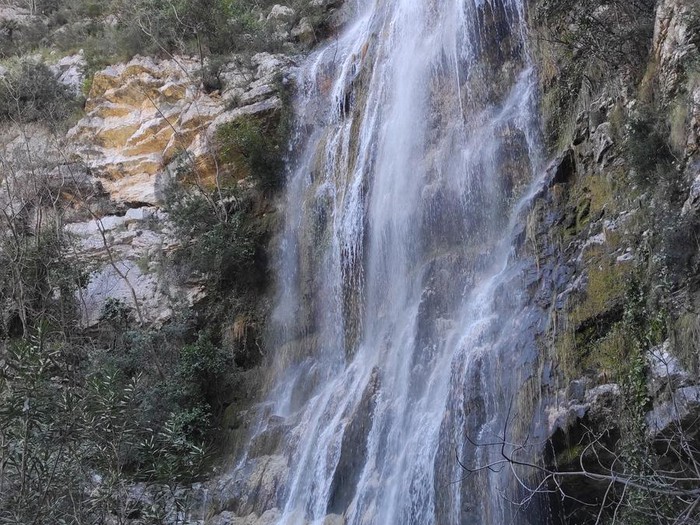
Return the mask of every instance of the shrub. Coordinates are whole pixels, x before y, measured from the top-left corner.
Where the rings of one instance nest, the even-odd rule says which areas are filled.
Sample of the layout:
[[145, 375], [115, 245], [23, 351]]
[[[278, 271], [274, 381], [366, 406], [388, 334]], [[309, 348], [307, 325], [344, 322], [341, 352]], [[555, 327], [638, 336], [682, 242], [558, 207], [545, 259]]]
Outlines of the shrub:
[[0, 84], [0, 119], [18, 122], [31, 122], [41, 120], [49, 124], [54, 125], [63, 121], [77, 108], [77, 103], [67, 87], [60, 83], [45, 64], [28, 61], [23, 61], [10, 70]]
[[630, 120], [625, 146], [628, 158], [638, 177], [639, 182], [647, 184], [656, 181], [654, 175], [661, 169], [662, 171], [669, 170], [673, 157], [672, 152], [667, 140], [669, 132], [664, 121], [651, 108], [644, 108], [638, 115]]
[[244, 116], [221, 126], [217, 130], [216, 137], [221, 158], [224, 163], [245, 168], [263, 191], [274, 191], [280, 187], [284, 179], [285, 154], [289, 138], [292, 118], [289, 87], [279, 79], [277, 91], [282, 101], [282, 108], [278, 113], [268, 117]]
[[549, 39], [567, 48], [575, 55], [581, 55], [593, 58], [613, 68], [626, 67], [636, 68], [645, 63], [653, 32], [656, 0], [587, 0], [581, 1], [563, 0], [545, 0], [538, 7], [538, 15], [551, 27], [553, 21], [561, 21], [561, 31], [552, 35]]
[[206, 276], [210, 297], [220, 297], [235, 288], [240, 288], [251, 282], [251, 278], [255, 279], [256, 269], [256, 252], [259, 245], [259, 236], [252, 227], [249, 214], [251, 202], [236, 189], [219, 192], [219, 190], [189, 189], [174, 185], [166, 192], [166, 207], [174, 224], [176, 232], [182, 242], [182, 247], [173, 255], [176, 266], [188, 268], [195, 273]]

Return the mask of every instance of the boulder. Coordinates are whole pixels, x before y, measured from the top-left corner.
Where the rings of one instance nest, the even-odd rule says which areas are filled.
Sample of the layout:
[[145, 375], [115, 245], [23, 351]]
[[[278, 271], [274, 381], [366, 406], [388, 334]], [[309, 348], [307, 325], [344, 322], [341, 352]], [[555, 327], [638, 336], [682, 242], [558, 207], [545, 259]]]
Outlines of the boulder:
[[54, 64], [50, 65], [50, 69], [57, 78], [59, 82], [69, 88], [73, 94], [78, 95], [81, 93], [85, 77], [85, 71], [87, 67], [87, 63], [84, 57], [84, 53], [81, 49], [80, 52], [76, 54], [64, 57]]

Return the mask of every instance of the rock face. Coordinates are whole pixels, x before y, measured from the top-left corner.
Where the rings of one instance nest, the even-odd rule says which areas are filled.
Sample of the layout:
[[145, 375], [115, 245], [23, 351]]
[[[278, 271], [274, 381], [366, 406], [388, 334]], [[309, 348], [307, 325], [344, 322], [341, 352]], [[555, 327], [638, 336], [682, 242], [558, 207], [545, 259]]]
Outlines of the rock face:
[[[162, 200], [162, 191], [179, 162], [193, 162], [202, 181], [211, 183], [217, 175], [212, 141], [217, 126], [242, 114], [270, 111], [280, 106], [273, 89], [276, 76], [287, 63], [284, 58], [261, 54], [254, 56], [250, 69], [228, 66], [224, 72], [226, 89], [222, 92], [206, 93], [201, 89], [200, 75], [201, 63], [184, 56], [164, 61], [140, 56], [127, 63], [109, 67], [95, 74], [86, 105], [86, 115], [68, 134], [68, 139], [75, 144], [77, 154], [99, 179], [114, 201], [154, 205]], [[241, 107], [229, 109], [238, 100]]]
[[[140, 321], [159, 324], [167, 320], [178, 306], [191, 306], [203, 297], [201, 283], [193, 282], [179, 287], [162, 273], [162, 261], [177, 245], [166, 213], [161, 209], [164, 189], [184, 165], [193, 170], [200, 185], [212, 186], [220, 174], [215, 141], [216, 129], [221, 125], [249, 115], [264, 118], [278, 110], [281, 105], [275, 83], [290, 69], [290, 60], [284, 56], [260, 53], [248, 61], [236, 60], [222, 67], [223, 91], [207, 93], [202, 90], [199, 62], [187, 57], [175, 57], [169, 60], [138, 57], [127, 63], [111, 66], [95, 74], [85, 107], [86, 115], [62, 138], [39, 125], [10, 126], [2, 130], [0, 141], [4, 159], [15, 175], [6, 179], [12, 192], [5, 192], [0, 199], [3, 206], [23, 207], [31, 201], [27, 193], [38, 175], [51, 192], [60, 195], [65, 209], [63, 219], [72, 242], [71, 256], [90, 262], [92, 270], [89, 282], [79, 295], [85, 324], [95, 324], [107, 299], [118, 300], [136, 309]], [[59, 60], [49, 67], [60, 81], [78, 92], [83, 85], [84, 56], [80, 53]], [[35, 196], [30, 205], [38, 217], [54, 217]], [[248, 175], [234, 166], [233, 176], [239, 178]]]
[[183, 56], [167, 60], [138, 57], [127, 63], [109, 67], [95, 75], [86, 104], [86, 115], [68, 133], [68, 140], [81, 164], [87, 167], [96, 185], [102, 190], [106, 210], [115, 210], [116, 215], [95, 214], [89, 221], [70, 224], [67, 229], [77, 237], [81, 256], [100, 261], [81, 299], [87, 324], [95, 322], [103, 304], [110, 298], [137, 305], [138, 315], [148, 322], [162, 322], [168, 319], [176, 305], [191, 305], [202, 298], [204, 292], [197, 282], [178, 289], [159, 270], [159, 261], [176, 246], [169, 227], [167, 214], [160, 210], [164, 188], [183, 165], [193, 166], [200, 185], [213, 185], [219, 173], [216, 159], [215, 132], [220, 125], [246, 115], [269, 115], [281, 106], [273, 85], [289, 66], [289, 59], [263, 53], [253, 57], [248, 67], [229, 64], [223, 67], [224, 92], [204, 93], [198, 74], [200, 63]]
[[79, 53], [61, 58], [58, 62], [49, 66], [51, 70], [61, 83], [69, 88], [76, 95], [80, 95], [85, 79], [85, 71], [87, 67], [87, 63], [84, 56], [82, 49]]
[[692, 3], [682, 0], [663, 0], [657, 8], [652, 49], [653, 67], [658, 68], [658, 81], [662, 92], [665, 97], [670, 97], [676, 94], [680, 84], [684, 78], [688, 58], [698, 53], [698, 37], [695, 29], [692, 25], [695, 16]]
[[168, 229], [167, 215], [155, 207], [130, 208], [123, 216], [112, 215], [67, 225], [66, 230], [71, 233], [80, 256], [94, 261], [96, 266], [85, 288], [79, 292], [80, 305], [83, 311], [83, 319], [87, 325], [92, 325], [99, 321], [104, 306], [108, 300], [116, 300], [135, 309], [142, 321], [161, 324], [169, 319], [177, 305], [191, 306], [204, 297], [203, 288], [194, 282], [183, 288], [169, 283], [162, 273], [161, 261], [164, 256], [177, 246]]
[[[543, 119], [545, 128], [556, 129], [549, 140], [553, 161], [551, 183], [529, 217], [528, 237], [540, 262], [540, 280], [552, 279], [550, 342], [542, 343], [549, 348], [540, 391], [547, 406], [544, 417], [550, 438], [544, 455], [552, 468], [577, 471], [584, 465], [593, 470], [615, 459], [604, 455], [598, 464], [581, 453], [594, 432], [610, 452], [626, 440], [639, 439], [653, 447], [675, 432], [686, 432], [690, 440], [698, 437], [692, 421], [700, 416], [697, 339], [688, 334], [697, 326], [697, 285], [687, 276], [697, 274], [697, 252], [687, 244], [695, 242], [700, 204], [698, 121], [700, 78], [695, 58], [700, 35], [697, 5], [683, 0], [662, 0], [642, 23], [655, 29], [644, 36], [644, 47], [636, 60], [618, 64], [614, 72], [601, 73], [594, 58], [565, 58], [560, 47], [539, 49], [538, 58], [542, 66]], [[586, 502], [601, 500], [607, 485], [588, 481], [564, 487], [565, 492]], [[640, 122], [647, 127], [645, 137], [657, 133], [665, 146], [647, 157], [633, 147], [640, 138], [631, 131]], [[562, 522], [595, 523], [596, 517], [570, 501], [563, 503]], [[553, 30], [550, 18], [539, 29]], [[583, 78], [571, 74], [571, 70], [587, 71]], [[554, 69], [556, 79], [551, 82], [546, 77]], [[571, 26], [558, 26], [555, 30], [567, 32]], [[636, 424], [640, 435], [629, 437]], [[570, 93], [560, 92], [562, 83]]]

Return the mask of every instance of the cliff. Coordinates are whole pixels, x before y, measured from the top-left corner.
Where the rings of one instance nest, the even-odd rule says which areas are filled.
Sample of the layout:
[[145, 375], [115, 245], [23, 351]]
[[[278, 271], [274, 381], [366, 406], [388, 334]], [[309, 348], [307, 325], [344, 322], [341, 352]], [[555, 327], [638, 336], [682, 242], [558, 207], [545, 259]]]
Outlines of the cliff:
[[[666, 439], [695, 440], [697, 432], [697, 348], [692, 334], [697, 292], [697, 209], [695, 205], [698, 170], [698, 98], [700, 94], [697, 60], [700, 27], [697, 7], [685, 1], [663, 1], [658, 3], [586, 5], [574, 7], [538, 2], [531, 9], [540, 73], [543, 124], [553, 160], [548, 189], [528, 218], [527, 240], [552, 293], [546, 302], [552, 321], [543, 343], [552, 366], [543, 376], [551, 439], [547, 454], [553, 468], [578, 472], [583, 464], [592, 472], [604, 472], [616, 460], [631, 477], [664, 462], [682, 471], [687, 458], [664, 450]], [[608, 482], [582, 479], [564, 483], [563, 493], [580, 501], [563, 497], [561, 511], [566, 523], [593, 523], [607, 500], [616, 501], [618, 486], [607, 496]], [[622, 513], [630, 520], [648, 510], [646, 503]], [[606, 25], [613, 17], [625, 22], [613, 29]], [[582, 502], [596, 505], [595, 511], [586, 510]], [[598, 446], [607, 450], [597, 459]]]
[[[99, 511], [105, 523], [173, 522], [263, 525], [281, 520], [294, 460], [286, 448], [302, 440], [293, 420], [276, 415], [262, 402], [272, 388], [267, 382], [322, 348], [324, 308], [347, 313], [341, 340], [355, 352], [363, 293], [341, 286], [342, 305], [311, 301], [328, 286], [316, 265], [326, 262], [355, 287], [367, 277], [323, 260], [335, 228], [329, 184], [345, 185], [338, 162], [361, 166], [359, 127], [374, 115], [361, 106], [371, 100], [377, 31], [351, 57], [352, 67], [319, 61], [306, 83], [293, 84], [308, 53], [337, 39], [352, 10], [341, 2], [313, 1], [286, 6], [264, 4], [204, 16], [184, 9], [173, 19], [140, 1], [131, 11], [118, 2], [81, 6], [62, 2], [0, 9], [6, 89], [0, 91], [1, 208], [3, 212], [1, 258], [3, 388], [9, 443], [32, 443], [35, 457], [8, 445], [16, 466], [2, 471], [20, 522], [33, 514], [48, 523], [68, 512], [54, 483], [63, 483]], [[545, 471], [549, 485], [534, 498], [552, 511], [548, 523], [590, 523], [618, 512], [629, 521], [653, 510], [665, 519], [695, 510], [657, 493], [610, 483], [610, 471], [635, 481], [654, 471], [686, 474], [696, 461], [700, 404], [700, 239], [700, 8], [690, 0], [561, 2], [532, 0], [523, 4], [524, 34], [509, 33], [509, 2], [487, 2], [475, 7], [481, 29], [478, 68], [464, 73], [457, 102], [444, 70], [430, 87], [428, 152], [411, 170], [438, 163], [446, 144], [453, 144], [453, 114], [473, 112], [475, 129], [492, 116], [497, 123], [484, 134], [502, 167], [496, 186], [467, 204], [486, 210], [472, 215], [471, 251], [462, 251], [461, 200], [430, 184], [417, 200], [429, 210], [421, 229], [440, 231], [426, 242], [425, 287], [417, 313], [422, 343], [471, 320], [449, 314], [462, 297], [457, 292], [486, 275], [486, 259], [499, 250], [494, 232], [509, 228], [505, 215], [533, 176], [530, 154], [536, 142], [546, 160], [542, 186], [520, 211], [513, 248], [519, 269], [493, 293], [505, 323], [516, 332], [517, 307], [531, 315], [523, 333], [496, 340], [521, 352], [509, 362], [524, 366], [509, 403], [518, 408], [510, 438], [524, 440], [533, 432], [544, 444], [527, 446], [541, 472], [526, 472], [534, 484]], [[367, 456], [366, 438], [382, 385], [374, 370], [353, 411], [341, 420], [349, 429], [336, 450], [339, 460], [323, 524], [340, 525]], [[489, 112], [509, 103], [507, 89], [526, 75], [522, 63], [532, 64], [537, 86], [537, 140], [521, 122], [504, 124]], [[302, 302], [283, 337], [271, 337], [271, 311], [280, 279], [300, 276]], [[284, 206], [298, 206], [299, 242], [309, 250], [292, 276], [278, 274], [285, 253]], [[318, 105], [332, 95], [343, 101], [337, 112], [358, 121], [339, 135], [305, 136], [326, 116]], [[475, 385], [446, 416], [480, 424], [486, 397]], [[299, 406], [323, 380], [311, 364], [288, 395]], [[367, 236], [359, 222], [340, 252], [354, 264], [362, 260]], [[466, 482], [458, 488], [466, 517], [489, 521], [475, 493]], [[45, 471], [54, 464], [58, 480], [37, 475], [30, 491], [19, 458], [29, 456]], [[297, 165], [308, 168], [310, 195], [281, 188]], [[456, 468], [452, 441], [441, 443], [434, 463], [437, 473]], [[86, 449], [67, 460], [52, 443], [62, 431], [71, 450]], [[336, 69], [348, 75], [341, 94], [331, 92]], [[313, 158], [295, 158], [314, 139], [321, 145]], [[464, 439], [464, 464], [481, 457]], [[32, 490], [41, 492], [54, 507], [35, 505]], [[119, 43], [120, 51], [95, 50], [96, 42]], [[86, 48], [78, 52], [65, 43], [77, 34]], [[340, 161], [328, 153], [335, 140], [344, 147]], [[126, 437], [115, 446], [112, 429], [118, 426]], [[46, 74], [47, 91], [29, 88]], [[503, 212], [498, 223], [487, 224], [495, 209]], [[515, 300], [507, 295], [510, 287], [524, 290]], [[426, 168], [431, 184], [443, 174]], [[215, 34], [230, 36], [229, 49]], [[445, 507], [449, 496], [435, 496]]]

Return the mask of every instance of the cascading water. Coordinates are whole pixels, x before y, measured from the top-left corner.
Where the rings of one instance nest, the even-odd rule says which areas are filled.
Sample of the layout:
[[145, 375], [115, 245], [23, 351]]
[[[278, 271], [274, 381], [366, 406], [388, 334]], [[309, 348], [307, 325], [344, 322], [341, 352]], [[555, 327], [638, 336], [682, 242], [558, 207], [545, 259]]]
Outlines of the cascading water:
[[[533, 104], [534, 79], [527, 52], [524, 0], [359, 0], [354, 18], [342, 35], [311, 56], [299, 74], [297, 154], [288, 181], [285, 224], [278, 257], [278, 295], [270, 337], [276, 353], [268, 414], [257, 431], [257, 442], [275, 434], [278, 438], [273, 453], [284, 464], [271, 492], [249, 507], [261, 512], [274, 507], [277, 524], [330, 523], [365, 524], [410, 524], [507, 523], [521, 519], [502, 496], [512, 496], [513, 481], [507, 470], [468, 475], [458, 462], [487, 465], [494, 451], [489, 446], [475, 447], [470, 442], [490, 442], [502, 431], [513, 399], [520, 407], [527, 396], [517, 395], [536, 374], [536, 337], [545, 318], [526, 301], [530, 266], [515, 254], [522, 216], [538, 186], [540, 164]], [[239, 469], [255, 460], [251, 449]]]

